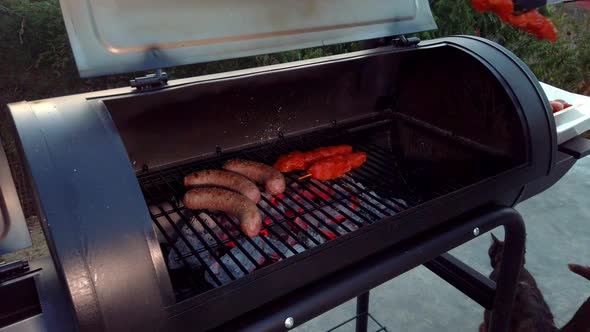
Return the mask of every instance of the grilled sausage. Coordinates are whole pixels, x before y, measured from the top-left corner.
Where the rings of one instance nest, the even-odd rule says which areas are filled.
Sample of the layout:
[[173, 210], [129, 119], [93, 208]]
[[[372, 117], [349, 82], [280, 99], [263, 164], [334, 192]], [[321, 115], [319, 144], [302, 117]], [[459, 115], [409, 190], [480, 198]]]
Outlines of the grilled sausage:
[[220, 187], [240, 193], [250, 199], [257, 204], [261, 197], [261, 193], [256, 184], [251, 181], [247, 178], [237, 173], [220, 170], [204, 170], [188, 174], [184, 179], [184, 184], [186, 187], [207, 185]]
[[255, 204], [248, 198], [240, 194], [228, 190], [216, 188], [196, 188], [188, 191], [183, 198], [183, 202], [186, 207], [193, 210], [204, 210], [202, 209], [221, 211], [237, 217], [240, 222], [240, 227], [245, 234], [250, 237], [257, 236], [261, 228], [262, 223], [260, 214]]
[[244, 175], [255, 182], [265, 186], [266, 192], [272, 195], [277, 195], [285, 191], [286, 184], [284, 176], [278, 171], [272, 167], [261, 163], [251, 161], [234, 159], [226, 162], [223, 166], [224, 169]]

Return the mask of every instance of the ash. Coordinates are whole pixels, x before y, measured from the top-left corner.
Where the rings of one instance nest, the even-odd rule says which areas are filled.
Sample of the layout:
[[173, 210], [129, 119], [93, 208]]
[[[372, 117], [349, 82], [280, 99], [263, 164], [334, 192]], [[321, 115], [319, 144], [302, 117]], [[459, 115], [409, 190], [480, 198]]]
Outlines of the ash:
[[203, 278], [214, 287], [222, 286], [246, 275], [255, 270], [277, 262], [351, 232], [361, 227], [380, 220], [406, 208], [404, 200], [384, 198], [347, 175], [340, 179], [330, 182], [330, 186], [315, 180], [306, 180], [303, 187], [299, 182], [292, 181], [284, 194], [273, 197], [264, 193], [259, 205], [264, 225], [258, 237], [246, 238], [238, 228], [239, 224], [237, 220], [224, 214], [200, 213], [194, 215], [193, 211], [183, 210], [184, 219], [189, 221], [181, 227], [181, 231], [174, 245], [177, 250], [170, 250], [167, 259], [169, 269], [189, 268], [203, 271]]
[[[249, 273], [256, 269], [258, 264], [260, 268], [268, 260], [263, 255], [253, 244], [262, 250], [270, 260], [269, 264], [281, 260], [281, 256], [287, 258], [292, 256], [296, 253], [303, 252], [304, 248], [300, 246], [296, 246], [293, 248], [295, 252], [289, 251], [285, 245], [277, 241], [270, 238], [263, 239], [259, 236], [250, 239], [252, 241], [242, 240], [239, 241], [243, 250], [237, 246], [231, 249], [229, 253], [221, 256], [221, 263], [225, 265], [231, 276], [222, 268], [218, 262], [213, 263], [208, 267], [220, 282], [222, 286], [224, 285]], [[218, 285], [211, 276], [209, 272], [205, 272], [205, 279], [211, 284], [217, 287]], [[278, 250], [277, 251], [268, 244], [271, 243]], [[240, 267], [236, 261], [243, 265]]]

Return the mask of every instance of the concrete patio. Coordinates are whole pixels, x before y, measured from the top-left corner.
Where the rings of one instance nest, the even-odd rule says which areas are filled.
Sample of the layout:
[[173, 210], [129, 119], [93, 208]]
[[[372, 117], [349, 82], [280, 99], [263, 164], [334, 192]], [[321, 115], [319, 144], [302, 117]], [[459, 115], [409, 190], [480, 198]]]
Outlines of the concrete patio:
[[[590, 157], [577, 163], [565, 177], [549, 190], [517, 206], [517, 210], [523, 214], [527, 228], [527, 244], [526, 267], [533, 274], [554, 314], [558, 328], [564, 325], [590, 294], [590, 282], [570, 272], [566, 264], [572, 262], [590, 266]], [[370, 313], [390, 331], [424, 332], [457, 331], [476, 331], [482, 320], [483, 312], [481, 307], [423, 267], [419, 267], [371, 291]], [[491, 270], [487, 253], [491, 237], [486, 234], [451, 252], [487, 276]], [[306, 323], [295, 330], [299, 332], [310, 331], [325, 331], [354, 316], [356, 301], [352, 300]], [[354, 331], [354, 321], [341, 327], [336, 331]], [[369, 330], [376, 331], [379, 327], [370, 321]], [[498, 229], [493, 232], [502, 239], [503, 231]]]

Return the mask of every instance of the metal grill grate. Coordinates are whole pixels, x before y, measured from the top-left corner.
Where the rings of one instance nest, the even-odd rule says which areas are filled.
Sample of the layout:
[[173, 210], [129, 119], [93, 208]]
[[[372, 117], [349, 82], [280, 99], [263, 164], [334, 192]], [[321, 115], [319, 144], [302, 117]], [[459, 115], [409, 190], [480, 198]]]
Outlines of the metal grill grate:
[[[298, 139], [294, 141], [282, 141], [261, 148], [245, 150], [212, 160], [192, 163], [140, 176], [139, 180], [155, 225], [163, 239], [162, 249], [166, 257], [177, 299], [180, 300], [228, 283], [265, 266], [297, 254], [303, 251], [419, 204], [423, 201], [417, 191], [408, 185], [402, 170], [412, 166], [400, 164], [400, 160], [389, 150], [375, 144], [360, 142], [358, 138], [349, 135], [331, 139]], [[186, 190], [183, 186], [182, 178], [193, 171], [205, 169], [219, 169], [225, 160], [235, 158], [260, 161], [272, 165], [278, 156], [296, 150], [310, 150], [317, 147], [344, 143], [352, 145], [355, 151], [365, 151], [368, 155], [367, 162], [360, 168], [339, 179], [323, 182], [312, 180], [296, 181], [304, 172], [285, 173], [288, 186], [284, 194], [274, 197], [264, 194], [258, 205], [263, 217], [264, 224], [259, 236], [252, 238], [245, 236], [234, 219], [222, 213], [186, 210], [180, 201]], [[429, 188], [430, 194], [441, 195], [461, 187], [458, 183], [451, 184], [449, 180], [442, 188]]]

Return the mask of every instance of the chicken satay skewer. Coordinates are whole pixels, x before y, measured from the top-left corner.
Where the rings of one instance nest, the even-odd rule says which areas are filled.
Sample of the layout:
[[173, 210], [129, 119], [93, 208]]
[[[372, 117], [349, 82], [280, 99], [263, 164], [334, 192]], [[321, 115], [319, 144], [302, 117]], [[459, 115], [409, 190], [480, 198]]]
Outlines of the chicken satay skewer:
[[362, 152], [354, 152], [356, 153], [341, 154], [322, 159], [314, 162], [308, 170], [308, 174], [301, 177], [297, 180], [302, 180], [311, 177], [318, 180], [324, 181], [338, 178], [350, 172], [351, 169], [360, 167], [366, 160], [366, 153]]
[[[302, 176], [297, 179], [299, 181], [309, 178], [313, 176], [313, 175], [314, 174], [308, 173]], [[346, 174], [350, 176], [352, 176], [352, 172], [347, 172]]]
[[307, 173], [307, 174], [302, 176], [298, 178], [298, 182], [299, 181], [306, 179], [313, 176], [312, 175], [311, 173]]

